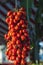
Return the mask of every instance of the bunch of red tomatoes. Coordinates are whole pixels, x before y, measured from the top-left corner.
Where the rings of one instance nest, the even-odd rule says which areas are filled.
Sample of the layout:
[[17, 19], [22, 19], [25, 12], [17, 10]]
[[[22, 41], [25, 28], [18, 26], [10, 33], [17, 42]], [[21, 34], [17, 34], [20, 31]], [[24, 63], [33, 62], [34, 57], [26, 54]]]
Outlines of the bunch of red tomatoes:
[[9, 33], [5, 34], [5, 38], [8, 42], [7, 43], [6, 55], [9, 61], [10, 60], [14, 62], [14, 65], [26, 65], [26, 60], [25, 60], [28, 55], [28, 53], [30, 49], [30, 41], [29, 34], [27, 30], [28, 24], [26, 17], [26, 13], [25, 8], [21, 7], [23, 8], [21, 8], [17, 11], [16, 12], [12, 11], [14, 12], [10, 11], [8, 12], [7, 15], [6, 22], [8, 25], [8, 32]]

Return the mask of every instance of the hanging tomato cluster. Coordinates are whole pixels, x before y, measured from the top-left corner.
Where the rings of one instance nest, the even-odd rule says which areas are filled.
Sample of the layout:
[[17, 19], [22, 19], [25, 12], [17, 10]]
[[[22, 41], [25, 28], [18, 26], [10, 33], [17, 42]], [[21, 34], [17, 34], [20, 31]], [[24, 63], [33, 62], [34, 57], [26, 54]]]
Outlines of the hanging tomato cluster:
[[28, 53], [30, 49], [30, 41], [27, 29], [28, 24], [27, 26], [28, 23], [26, 17], [26, 13], [24, 8], [20, 8], [19, 10], [15, 12], [9, 11], [7, 14], [8, 17], [6, 18], [6, 22], [8, 25], [8, 31], [9, 29], [8, 34], [5, 34], [5, 38], [8, 42], [7, 43], [7, 48], [6, 53], [8, 60], [10, 60], [14, 62], [14, 65], [25, 65], [26, 64], [26, 60], [25, 60], [28, 55]]

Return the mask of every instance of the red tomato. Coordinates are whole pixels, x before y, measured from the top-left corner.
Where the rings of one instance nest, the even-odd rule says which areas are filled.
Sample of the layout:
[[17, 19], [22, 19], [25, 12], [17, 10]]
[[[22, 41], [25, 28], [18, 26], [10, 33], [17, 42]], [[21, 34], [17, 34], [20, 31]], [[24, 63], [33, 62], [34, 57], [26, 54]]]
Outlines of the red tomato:
[[17, 37], [15, 35], [14, 37], [13, 35], [12, 40], [16, 42], [17, 41]]
[[6, 21], [7, 24], [9, 24], [10, 20], [10, 18], [7, 18]]
[[30, 51], [30, 46], [27, 46], [28, 51]]
[[18, 64], [17, 60], [14, 60], [14, 65], [18, 65]]
[[26, 28], [25, 29], [28, 27], [24, 24], [23, 23], [22, 28]]
[[21, 40], [24, 41], [26, 39], [24, 35], [21, 35]]
[[26, 22], [24, 20], [20, 20], [20, 24], [22, 25]]
[[27, 32], [26, 31], [26, 29], [23, 29], [23, 33]]
[[12, 19], [14, 19], [15, 18], [13, 14], [12, 13], [9, 17]]
[[14, 45], [13, 43], [13, 49], [17, 49], [17, 45], [16, 44]]
[[21, 54], [21, 50], [19, 48], [17, 51], [17, 54]]
[[28, 37], [28, 33], [24, 33], [24, 36]]
[[21, 44], [20, 40], [16, 40], [16, 44], [19, 45], [17, 44]]
[[17, 14], [15, 17], [16, 22], [17, 21], [21, 20], [20, 19], [20, 16], [19, 18]]
[[13, 21], [16, 26], [17, 22], [17, 21], [14, 19]]
[[12, 52], [11, 49], [8, 53], [8, 56], [11, 56]]
[[12, 29], [13, 27], [14, 29], [14, 25], [13, 24], [10, 25]]
[[15, 31], [15, 29], [13, 28], [11, 28], [11, 33]]
[[26, 56], [22, 54], [22, 59], [25, 59]]
[[20, 34], [18, 33], [17, 32], [17, 37], [20, 38]]
[[19, 28], [16, 24], [15, 29], [16, 30], [18, 31]]
[[19, 31], [20, 35], [23, 34], [23, 31], [21, 30]]
[[23, 45], [22, 47], [22, 43], [17, 45], [19, 46], [18, 47], [21, 49], [22, 49]]
[[24, 46], [23, 51], [27, 51], [27, 47], [25, 47]]
[[21, 65], [26, 65], [26, 62], [23, 58], [21, 61]]
[[16, 60], [16, 56], [10, 56], [10, 60], [12, 61]]
[[17, 14], [19, 17], [23, 14], [19, 11], [18, 10]]
[[18, 54], [18, 58], [21, 59], [21, 54]]
[[17, 53], [17, 49], [12, 49], [12, 53], [16, 54]]
[[14, 12], [11, 11], [10, 10], [7, 14], [7, 16], [9, 16]]
[[20, 62], [20, 58], [16, 57], [16, 60], [19, 64]]
[[14, 32], [12, 32], [12, 36], [16, 36], [16, 33]]
[[21, 26], [20, 21], [19, 23], [18, 21], [17, 25], [19, 28], [20, 30]]
[[17, 12], [13, 12], [13, 15], [16, 16], [17, 14]]

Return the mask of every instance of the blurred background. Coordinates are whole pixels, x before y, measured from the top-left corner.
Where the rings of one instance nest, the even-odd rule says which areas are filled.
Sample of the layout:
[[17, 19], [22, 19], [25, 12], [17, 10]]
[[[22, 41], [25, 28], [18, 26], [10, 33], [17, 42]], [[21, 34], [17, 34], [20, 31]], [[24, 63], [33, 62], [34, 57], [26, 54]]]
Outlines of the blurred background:
[[31, 48], [30, 53], [30, 57], [28, 57], [30, 61], [28, 62], [37, 63], [43, 62], [43, 0], [0, 0], [0, 63], [9, 63], [9, 62], [6, 57], [5, 53], [6, 49], [6, 44], [7, 42], [4, 38], [4, 33], [5, 35], [8, 31], [8, 26], [5, 21], [6, 15], [9, 10], [13, 10], [16, 6], [18, 8], [22, 6], [26, 8], [27, 16], [28, 24], [28, 28], [30, 39], [30, 46]]

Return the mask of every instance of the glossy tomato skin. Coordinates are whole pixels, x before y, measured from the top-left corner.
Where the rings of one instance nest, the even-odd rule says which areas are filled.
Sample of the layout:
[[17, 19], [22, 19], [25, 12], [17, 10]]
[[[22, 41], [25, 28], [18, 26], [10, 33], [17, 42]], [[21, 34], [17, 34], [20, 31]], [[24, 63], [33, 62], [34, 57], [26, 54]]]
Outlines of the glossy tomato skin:
[[21, 20], [20, 19], [17, 14], [15, 17], [16, 22], [17, 21]]
[[17, 12], [13, 12], [13, 15], [16, 16], [17, 14]]
[[14, 12], [11, 11], [10, 10], [7, 14], [7, 16], [9, 16]]
[[16, 60], [14, 60], [14, 65], [20, 65], [20, 63]]
[[16, 42], [17, 46], [19, 44], [21, 44], [21, 42], [22, 41], [18, 40]]
[[16, 60], [16, 56], [11, 56], [10, 59], [12, 61]]
[[16, 61], [17, 61], [19, 65], [21, 60], [19, 59], [21, 58], [16, 57]]
[[22, 15], [21, 11], [18, 11], [17, 14], [20, 18]]
[[10, 20], [10, 18], [7, 18], [6, 21], [7, 24], [9, 24]]
[[26, 39], [24, 35], [21, 35], [21, 40], [24, 41]]
[[17, 55], [20, 54], [21, 54], [21, 50], [19, 48], [17, 51]]
[[23, 58], [21, 61], [21, 65], [26, 65], [26, 62]]
[[22, 58], [20, 53], [19, 55], [18, 53], [18, 58], [21, 59]]

